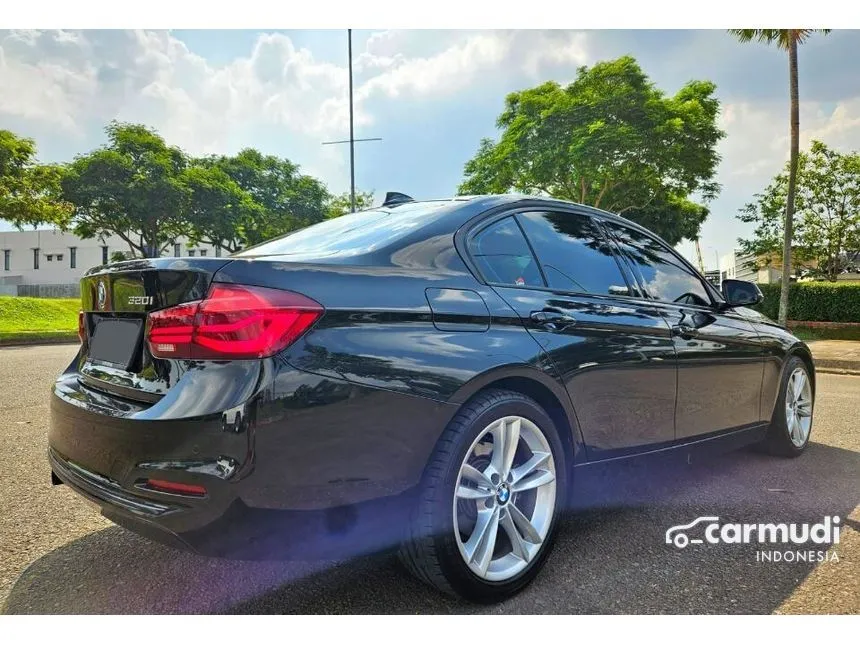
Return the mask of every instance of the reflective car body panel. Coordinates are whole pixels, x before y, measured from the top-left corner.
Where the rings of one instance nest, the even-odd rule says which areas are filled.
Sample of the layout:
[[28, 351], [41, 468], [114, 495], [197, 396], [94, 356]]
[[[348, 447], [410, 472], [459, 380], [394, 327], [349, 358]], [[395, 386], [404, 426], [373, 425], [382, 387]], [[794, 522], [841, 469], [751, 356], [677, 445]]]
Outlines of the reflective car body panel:
[[[408, 498], [416, 488], [445, 428], [469, 398], [486, 388], [515, 389], [537, 400], [559, 428], [572, 469], [602, 460], [704, 445], [723, 437], [735, 445], [758, 438], [773, 409], [782, 368], [793, 351], [812, 361], [804, 344], [753, 311], [664, 302], [652, 297], [606, 236], [598, 245], [604, 261], [617, 256], [617, 275], [606, 293], [586, 293], [539, 284], [499, 283], [487, 280], [470, 254], [469, 236], [487, 223], [537, 209], [637, 226], [610, 214], [557, 201], [506, 195], [457, 200], [376, 210], [355, 220], [330, 223], [333, 239], [313, 240], [313, 230], [291, 245], [289, 236], [227, 258], [138, 260], [94, 269], [81, 280], [86, 329], [91, 336], [102, 320], [129, 319], [145, 326], [148, 313], [204, 299], [215, 284], [291, 290], [322, 304], [323, 315], [295, 341], [272, 356], [256, 360], [202, 360], [154, 358], [143, 339], [128, 366], [94, 360], [87, 340], [53, 388], [49, 437], [51, 466], [57, 477], [97, 503], [111, 519], [146, 534], [208, 551], [226, 522], [231, 533], [247, 513], [329, 512], [380, 499]], [[146, 488], [150, 477], [205, 486], [206, 496], [191, 498]], [[528, 279], [546, 280], [543, 267]], [[682, 323], [691, 333], [674, 332]]]

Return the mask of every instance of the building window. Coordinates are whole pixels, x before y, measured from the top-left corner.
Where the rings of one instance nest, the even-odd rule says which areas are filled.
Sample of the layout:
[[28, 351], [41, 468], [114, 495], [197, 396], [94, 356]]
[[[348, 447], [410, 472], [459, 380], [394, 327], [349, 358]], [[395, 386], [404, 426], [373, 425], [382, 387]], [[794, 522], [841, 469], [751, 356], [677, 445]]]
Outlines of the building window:
[[222, 255], [222, 250], [220, 246], [216, 246], [215, 249], [215, 257], [219, 257], [219, 259]]
[[47, 261], [49, 261], [49, 262], [53, 260], [53, 254], [47, 254], [46, 257]]
[[203, 249], [201, 249], [199, 253], [200, 257], [204, 257], [207, 256], [207, 250]]
[[75, 247], [70, 247], [70, 268], [76, 268], [76, 254], [77, 248]]
[[34, 248], [33, 251], [33, 269], [38, 271], [39, 267], [39, 255], [40, 249], [38, 248]]
[[176, 257], [180, 257], [181, 255], [181, 244], [175, 242], [174, 247], [174, 256]]
[[10, 271], [10, 260], [11, 250], [6, 249], [3, 253], [4, 253], [4, 270], [6, 271]]
[[58, 262], [62, 262], [64, 257], [64, 255], [62, 254], [57, 254], [56, 257]]
[[188, 256], [190, 257], [194, 257], [195, 255], [195, 250], [189, 249], [188, 252]]
[[102, 264], [105, 265], [109, 263], [109, 257], [108, 253], [109, 251], [108, 246], [102, 246]]

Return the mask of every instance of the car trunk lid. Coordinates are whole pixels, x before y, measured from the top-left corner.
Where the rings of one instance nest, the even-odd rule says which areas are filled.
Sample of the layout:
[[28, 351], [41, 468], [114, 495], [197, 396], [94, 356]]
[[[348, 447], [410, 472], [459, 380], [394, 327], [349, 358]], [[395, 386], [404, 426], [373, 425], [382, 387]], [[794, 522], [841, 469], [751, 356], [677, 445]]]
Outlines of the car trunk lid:
[[147, 315], [152, 312], [205, 298], [216, 272], [231, 261], [225, 258], [155, 258], [123, 262], [92, 269], [81, 279], [82, 325], [85, 332], [78, 367], [82, 379], [86, 384], [124, 397], [145, 401], [154, 401], [161, 397], [184, 370], [182, 361], [154, 358], [148, 350], [144, 338]]

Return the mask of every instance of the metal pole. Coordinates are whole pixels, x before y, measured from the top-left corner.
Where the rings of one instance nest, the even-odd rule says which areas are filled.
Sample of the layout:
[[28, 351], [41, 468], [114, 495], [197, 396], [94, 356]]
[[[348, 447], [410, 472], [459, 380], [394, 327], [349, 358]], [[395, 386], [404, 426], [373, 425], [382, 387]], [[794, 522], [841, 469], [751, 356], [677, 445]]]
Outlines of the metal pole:
[[351, 185], [351, 212], [355, 213], [355, 185], [354, 162], [354, 134], [353, 111], [353, 79], [352, 56], [352, 46], [351, 29], [348, 29], [348, 41], [349, 53], [348, 57], [349, 65], [349, 114], [350, 136], [350, 163]]

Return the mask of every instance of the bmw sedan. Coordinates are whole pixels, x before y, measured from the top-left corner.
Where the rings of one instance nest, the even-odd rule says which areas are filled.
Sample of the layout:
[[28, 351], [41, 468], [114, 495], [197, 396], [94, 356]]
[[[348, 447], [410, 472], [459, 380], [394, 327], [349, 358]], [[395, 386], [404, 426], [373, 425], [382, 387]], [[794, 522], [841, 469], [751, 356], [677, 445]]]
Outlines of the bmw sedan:
[[763, 298], [755, 284], [725, 279], [718, 291], [668, 245], [644, 228], [614, 214], [562, 201], [511, 194], [421, 202], [390, 193], [383, 206], [320, 223], [227, 257], [143, 259], [94, 268], [83, 277], [79, 353], [53, 386], [49, 455], [53, 482], [66, 484], [99, 506], [106, 517], [142, 535], [201, 553], [232, 557], [273, 557], [275, 547], [288, 553], [316, 543], [367, 544], [370, 536], [397, 545], [406, 567], [427, 584], [474, 601], [493, 602], [519, 591], [537, 575], [550, 551], [561, 513], [577, 492], [577, 474], [595, 463], [659, 453], [686, 455], [754, 444], [775, 455], [795, 458], [809, 442], [815, 387], [814, 368], [808, 346], [751, 308]]

